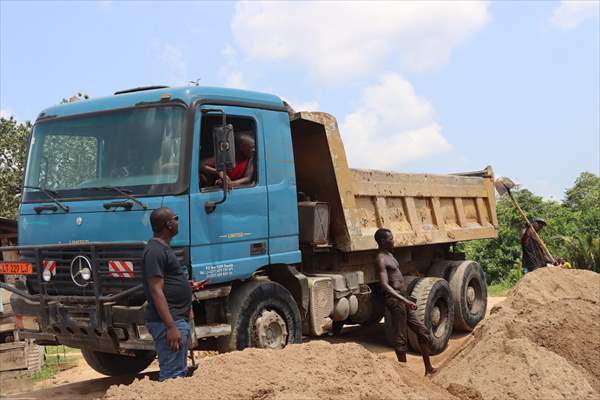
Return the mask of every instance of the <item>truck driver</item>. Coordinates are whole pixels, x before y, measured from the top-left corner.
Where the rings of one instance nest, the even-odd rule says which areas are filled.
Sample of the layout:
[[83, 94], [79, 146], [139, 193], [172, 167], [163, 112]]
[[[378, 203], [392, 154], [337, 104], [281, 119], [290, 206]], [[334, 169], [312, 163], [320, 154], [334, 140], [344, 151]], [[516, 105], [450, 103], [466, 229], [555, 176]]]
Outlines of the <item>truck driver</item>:
[[[236, 138], [236, 164], [233, 169], [227, 171], [226, 178], [228, 182], [228, 186], [230, 190], [235, 187], [252, 183], [254, 174], [255, 140], [249, 133], [239, 133]], [[218, 173], [215, 166], [215, 157], [213, 156], [200, 161], [200, 165], [201, 183], [205, 186], [222, 185], [223, 174]]]

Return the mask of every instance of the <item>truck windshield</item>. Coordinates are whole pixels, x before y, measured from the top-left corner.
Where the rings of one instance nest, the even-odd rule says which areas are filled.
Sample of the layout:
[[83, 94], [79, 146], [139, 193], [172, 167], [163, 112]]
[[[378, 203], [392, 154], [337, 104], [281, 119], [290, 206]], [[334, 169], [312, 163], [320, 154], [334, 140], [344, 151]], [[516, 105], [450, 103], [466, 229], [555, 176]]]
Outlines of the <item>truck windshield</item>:
[[52, 190], [60, 199], [67, 199], [114, 196], [114, 193], [102, 189], [107, 186], [121, 187], [136, 195], [171, 193], [181, 191], [183, 184], [181, 160], [185, 108], [176, 106], [122, 110], [78, 118], [69, 118], [37, 123], [34, 128], [26, 171], [23, 201], [48, 201], [47, 197], [36, 187]]

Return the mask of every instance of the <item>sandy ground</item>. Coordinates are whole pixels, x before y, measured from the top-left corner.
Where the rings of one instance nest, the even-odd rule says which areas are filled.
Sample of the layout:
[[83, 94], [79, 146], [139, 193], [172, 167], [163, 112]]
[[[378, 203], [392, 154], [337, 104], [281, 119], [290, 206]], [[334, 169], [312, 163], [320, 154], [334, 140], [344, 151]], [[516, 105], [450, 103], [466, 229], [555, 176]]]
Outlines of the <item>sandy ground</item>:
[[[54, 378], [38, 383], [34, 391], [26, 393], [4, 397], [1, 399], [28, 400], [38, 399], [67, 400], [80, 400], [95, 399], [101, 397], [111, 385], [120, 384], [129, 384], [135, 379], [145, 376], [155, 378], [158, 371], [158, 365], [155, 361], [141, 374], [135, 377], [107, 377], [98, 373], [91, 368], [81, 359], [77, 367], [58, 373]], [[373, 353], [395, 360], [395, 354], [386, 344], [382, 322], [374, 326], [369, 327], [351, 326], [345, 327], [340, 336], [320, 338], [332, 343], [354, 342], [363, 346]], [[456, 353], [462, 346], [467, 339], [468, 334], [453, 334], [448, 347], [443, 353], [432, 357], [433, 366], [442, 365]], [[422, 375], [424, 371], [422, 359], [418, 354], [408, 354], [408, 367], [417, 374]], [[491, 308], [505, 299], [504, 297], [489, 297], [488, 302], [488, 315]]]
[[440, 371], [433, 381], [445, 387], [450, 384], [457, 384], [477, 389], [485, 400], [600, 400], [600, 274], [584, 270], [568, 270], [555, 267], [539, 269], [524, 276], [503, 302], [493, 309], [485, 321], [477, 326], [465, 345]]

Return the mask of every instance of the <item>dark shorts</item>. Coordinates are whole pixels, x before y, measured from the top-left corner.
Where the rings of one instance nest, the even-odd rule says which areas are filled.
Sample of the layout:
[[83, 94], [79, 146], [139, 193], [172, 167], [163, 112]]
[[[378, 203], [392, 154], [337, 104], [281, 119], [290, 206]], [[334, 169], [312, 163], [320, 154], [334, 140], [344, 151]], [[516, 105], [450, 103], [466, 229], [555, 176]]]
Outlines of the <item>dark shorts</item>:
[[391, 315], [391, 324], [394, 328], [394, 332], [392, 345], [394, 350], [406, 352], [408, 348], [408, 341], [407, 337], [409, 328], [417, 335], [419, 342], [425, 342], [429, 345], [431, 342], [431, 336], [429, 331], [417, 318], [414, 310], [407, 310], [405, 303], [398, 299], [389, 295], [385, 295], [384, 302], [385, 306]]

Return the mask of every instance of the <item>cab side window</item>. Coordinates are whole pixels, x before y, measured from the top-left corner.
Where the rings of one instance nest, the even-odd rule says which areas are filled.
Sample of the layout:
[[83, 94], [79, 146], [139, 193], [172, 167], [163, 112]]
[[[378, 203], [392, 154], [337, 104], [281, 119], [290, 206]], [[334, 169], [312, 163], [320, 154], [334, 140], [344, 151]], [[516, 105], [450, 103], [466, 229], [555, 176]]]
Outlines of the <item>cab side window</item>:
[[199, 168], [200, 186], [203, 191], [218, 190], [223, 185], [223, 179], [227, 179], [228, 185], [231, 189], [253, 186], [255, 186], [257, 177], [256, 124], [252, 118], [227, 116], [227, 123], [232, 124], [234, 129], [235, 135], [236, 162], [234, 167], [225, 173], [217, 173], [215, 165], [214, 146], [212, 131], [213, 127], [222, 123], [222, 116], [206, 116], [202, 118], [201, 129], [200, 158]]

